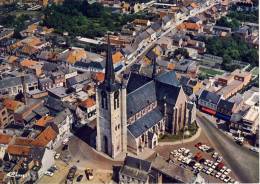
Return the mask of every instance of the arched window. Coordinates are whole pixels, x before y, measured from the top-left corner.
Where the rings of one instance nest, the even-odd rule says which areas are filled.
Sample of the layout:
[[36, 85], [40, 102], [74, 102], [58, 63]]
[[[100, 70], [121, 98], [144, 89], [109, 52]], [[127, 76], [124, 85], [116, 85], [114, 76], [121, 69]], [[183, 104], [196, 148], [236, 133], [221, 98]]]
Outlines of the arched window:
[[103, 109], [107, 109], [107, 96], [105, 91], [102, 91], [101, 94], [101, 106]]
[[119, 108], [119, 91], [116, 91], [114, 94], [114, 110], [118, 108]]

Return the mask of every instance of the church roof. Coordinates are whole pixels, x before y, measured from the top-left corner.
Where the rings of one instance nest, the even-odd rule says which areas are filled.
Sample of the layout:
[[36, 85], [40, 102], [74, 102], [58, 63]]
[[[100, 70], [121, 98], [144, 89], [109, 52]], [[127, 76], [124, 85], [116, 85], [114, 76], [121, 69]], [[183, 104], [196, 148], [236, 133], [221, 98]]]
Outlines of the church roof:
[[174, 71], [168, 71], [170, 72], [165, 72], [156, 77], [156, 81], [158, 81], [162, 83], [168, 84], [174, 86], [179, 86], [180, 83], [179, 82], [177, 79], [176, 74]]
[[158, 108], [156, 108], [139, 119], [132, 124], [128, 126], [128, 130], [130, 131], [133, 136], [137, 138], [138, 137], [141, 135], [156, 124], [157, 123], [164, 117]]
[[130, 93], [134, 91], [147, 83], [151, 81], [151, 77], [150, 79], [149, 77], [138, 74], [131, 72], [128, 80], [127, 87], [127, 93]]
[[142, 110], [148, 105], [155, 101], [156, 101], [156, 93], [154, 83], [155, 82], [151, 81], [143, 85], [137, 89], [133, 91], [127, 95], [127, 116], [129, 117]]
[[160, 82], [156, 82], [156, 91], [157, 99], [161, 101], [167, 100], [166, 101], [166, 102], [172, 105], [176, 105], [175, 104], [178, 98], [181, 88], [182, 87], [179, 87], [175, 86]]

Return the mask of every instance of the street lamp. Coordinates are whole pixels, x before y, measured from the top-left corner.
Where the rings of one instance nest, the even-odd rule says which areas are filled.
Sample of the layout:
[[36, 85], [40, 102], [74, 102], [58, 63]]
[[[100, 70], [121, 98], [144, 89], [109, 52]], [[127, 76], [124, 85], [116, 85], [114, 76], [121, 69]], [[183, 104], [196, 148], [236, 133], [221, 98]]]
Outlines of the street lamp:
[[190, 134], [190, 130], [189, 132], [188, 127], [189, 126], [185, 125], [183, 131], [182, 144], [184, 143], [184, 138], [185, 136], [189, 136]]

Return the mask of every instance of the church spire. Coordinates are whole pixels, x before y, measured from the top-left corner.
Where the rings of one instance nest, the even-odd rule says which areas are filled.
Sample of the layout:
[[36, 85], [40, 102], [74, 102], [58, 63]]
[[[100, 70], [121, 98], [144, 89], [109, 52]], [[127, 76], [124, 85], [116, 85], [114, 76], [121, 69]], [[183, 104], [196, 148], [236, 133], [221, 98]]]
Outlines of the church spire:
[[113, 85], [115, 82], [115, 75], [113, 65], [112, 54], [109, 35], [108, 33], [107, 40], [107, 48], [106, 59], [105, 76], [104, 83], [107, 89], [110, 90], [111, 90]]

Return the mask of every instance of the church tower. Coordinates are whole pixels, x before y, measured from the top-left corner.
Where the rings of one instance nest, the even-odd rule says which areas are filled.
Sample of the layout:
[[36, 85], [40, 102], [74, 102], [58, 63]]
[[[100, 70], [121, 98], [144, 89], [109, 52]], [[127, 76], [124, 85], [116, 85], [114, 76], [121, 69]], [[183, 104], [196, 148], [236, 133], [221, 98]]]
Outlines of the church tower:
[[117, 157], [121, 153], [127, 152], [127, 130], [126, 107], [126, 88], [119, 83], [115, 79], [115, 75], [112, 58], [112, 54], [109, 37], [108, 35], [108, 40], [106, 57], [105, 78], [103, 82], [97, 87], [96, 95], [97, 107], [97, 127], [96, 148], [97, 150], [106, 154], [113, 158]]

